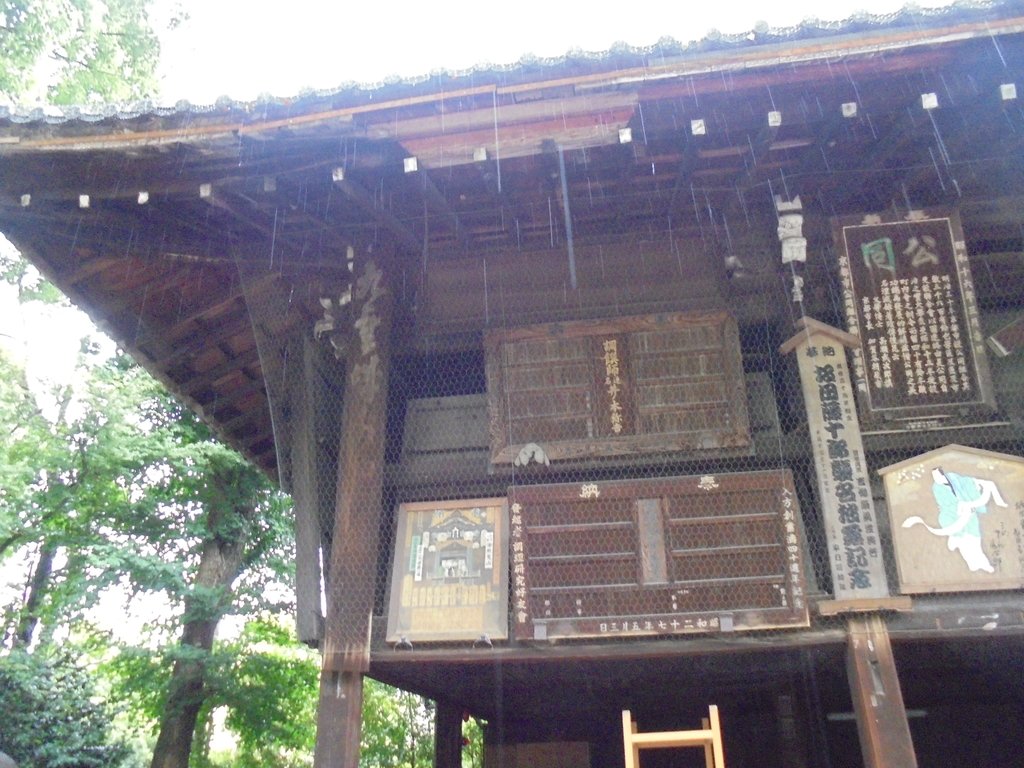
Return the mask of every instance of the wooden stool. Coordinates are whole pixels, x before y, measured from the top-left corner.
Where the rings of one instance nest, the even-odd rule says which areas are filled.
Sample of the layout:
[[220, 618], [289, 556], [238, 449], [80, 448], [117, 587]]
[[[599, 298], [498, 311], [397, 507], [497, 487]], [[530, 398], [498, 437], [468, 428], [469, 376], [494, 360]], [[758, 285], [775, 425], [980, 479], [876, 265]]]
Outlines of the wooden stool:
[[724, 755], [718, 709], [716, 705], [709, 705], [709, 718], [702, 718], [702, 729], [673, 731], [638, 733], [636, 723], [632, 718], [629, 710], [624, 710], [622, 714], [625, 763], [625, 768], [640, 768], [640, 749], [691, 747], [704, 746], [706, 768], [725, 768]]

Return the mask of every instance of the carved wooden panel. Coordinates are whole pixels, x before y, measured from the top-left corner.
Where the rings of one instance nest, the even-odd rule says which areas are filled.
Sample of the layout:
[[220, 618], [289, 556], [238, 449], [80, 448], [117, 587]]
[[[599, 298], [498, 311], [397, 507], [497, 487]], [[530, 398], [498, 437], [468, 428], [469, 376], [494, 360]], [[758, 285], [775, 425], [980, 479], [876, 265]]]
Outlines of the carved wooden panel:
[[486, 339], [492, 463], [512, 463], [527, 444], [537, 444], [549, 460], [622, 455], [644, 452], [738, 449], [750, 445], [749, 425], [736, 321], [723, 312], [660, 315], [547, 325], [491, 332]]
[[518, 639], [547, 639], [593, 636], [656, 635], [808, 625], [799, 512], [789, 470], [629, 481], [516, 487], [510, 490], [514, 632]]

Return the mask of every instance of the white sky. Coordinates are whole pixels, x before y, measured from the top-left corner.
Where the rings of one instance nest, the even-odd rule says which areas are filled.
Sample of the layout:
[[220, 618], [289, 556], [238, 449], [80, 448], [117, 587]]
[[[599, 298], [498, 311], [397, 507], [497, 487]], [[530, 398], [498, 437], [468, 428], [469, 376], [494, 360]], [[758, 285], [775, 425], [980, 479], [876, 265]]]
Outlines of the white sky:
[[[760, 20], [775, 28], [789, 26], [811, 17], [838, 21], [861, 11], [875, 14], [892, 12], [905, 4], [899, 0], [785, 0], [774, 4], [744, 0], [634, 3], [593, 0], [585, 3], [568, 0], [522, 0], [501, 4], [470, 0], [335, 2], [320, 0], [293, 0], [273, 4], [250, 0], [157, 0], [160, 15], [182, 7], [190, 18], [176, 30], [164, 35], [160, 100], [168, 104], [184, 98], [195, 104], [209, 104], [224, 94], [238, 100], [251, 100], [260, 95], [293, 96], [305, 88], [330, 89], [347, 82], [376, 83], [393, 76], [412, 77], [441, 69], [458, 70], [485, 63], [497, 65], [514, 63], [528, 53], [539, 57], [559, 56], [570, 50], [603, 51], [620, 41], [639, 46], [651, 45], [667, 35], [683, 43], [702, 38], [713, 28], [725, 33], [747, 32]], [[941, 0], [923, 0], [923, 8], [947, 5]]]

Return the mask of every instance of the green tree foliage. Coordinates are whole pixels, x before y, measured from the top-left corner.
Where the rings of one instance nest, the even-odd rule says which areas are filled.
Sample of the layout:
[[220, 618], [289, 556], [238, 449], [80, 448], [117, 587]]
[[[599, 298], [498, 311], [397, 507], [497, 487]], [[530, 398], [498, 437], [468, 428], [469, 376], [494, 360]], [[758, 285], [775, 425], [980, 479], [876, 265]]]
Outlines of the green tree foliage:
[[[286, 619], [265, 616], [248, 621], [239, 638], [216, 643], [206, 660], [205, 671], [206, 696], [190, 763], [197, 768], [216, 766], [235, 768], [297, 768], [311, 764], [315, 733], [315, 713], [319, 672], [319, 658], [317, 653], [298, 643]], [[152, 650], [141, 647], [124, 648], [107, 663], [104, 671], [112, 680], [118, 699], [128, 702], [137, 722], [148, 726], [159, 722], [165, 709], [172, 659], [179, 652], [172, 648]], [[225, 710], [224, 726], [235, 741], [235, 747], [230, 753], [213, 756], [209, 754], [212, 713], [219, 709]]]
[[238, 749], [235, 768], [285, 767], [304, 765], [314, 746], [319, 666], [319, 655], [298, 643], [293, 631], [276, 622], [258, 620], [248, 624], [239, 639], [225, 648], [228, 665], [217, 678], [231, 684], [217, 686], [216, 694], [211, 697], [211, 707], [227, 706], [226, 726], [237, 737]]
[[[363, 722], [359, 768], [432, 768], [434, 758], [434, 732], [435, 704], [430, 700], [409, 692], [386, 685], [370, 678], [364, 678]], [[475, 718], [467, 718], [463, 725], [462, 765], [466, 768], [483, 768], [483, 735], [481, 724]]]
[[484, 751], [483, 738], [483, 728], [480, 721], [475, 718], [468, 718], [463, 726], [463, 737], [462, 764], [463, 768], [483, 768], [483, 755]]
[[[260, 697], [229, 697], [233, 683], [272, 683], [274, 676], [253, 673], [273, 668], [255, 656], [239, 667], [239, 654], [214, 653], [213, 638], [219, 622], [226, 614], [278, 611], [291, 606], [286, 588], [293, 558], [287, 501], [254, 468], [232, 450], [218, 443], [201, 423], [123, 355], [101, 365], [80, 367], [81, 396], [69, 388], [58, 392], [56, 416], [46, 417], [14, 364], [0, 357], [0, 412], [0, 472], [4, 480], [0, 497], [0, 558], [30, 555], [31, 573], [21, 598], [0, 608], [7, 646], [27, 648], [46, 643], [55, 627], [81, 626], [104, 592], [116, 588], [137, 596], [160, 593], [176, 612], [164, 623], [165, 639], [175, 623], [181, 639], [164, 650], [159, 698], [164, 734], [170, 722], [178, 729], [174, 744], [186, 762], [193, 733], [219, 697], [233, 709]], [[299, 713], [276, 710], [287, 721]], [[272, 695], [288, 700], [280, 684]]]
[[118, 768], [128, 756], [128, 747], [109, 738], [111, 707], [96, 698], [91, 677], [70, 658], [18, 651], [0, 658], [0, 751], [5, 752], [21, 764], [33, 768]]
[[152, 96], [155, 92], [155, 73], [159, 55], [159, 42], [149, 19], [148, 0], [0, 0], [0, 99], [15, 102], [38, 89], [40, 82], [48, 83], [42, 95], [48, 102], [60, 104], [82, 104], [96, 100], [127, 101]]
[[4, 621], [8, 642], [27, 646], [36, 641], [35, 628], [73, 622], [95, 603], [102, 592], [125, 579], [135, 592], [164, 591], [180, 594], [185, 590], [183, 569], [175, 562], [188, 554], [181, 536], [193, 530], [195, 511], [173, 509], [171, 502], [179, 492], [169, 468], [175, 461], [188, 472], [196, 462], [167, 398], [147, 376], [121, 356], [99, 367], [80, 366], [81, 393], [69, 386], [57, 391], [55, 413], [48, 418], [21, 376], [12, 375], [19, 385], [10, 395], [18, 421], [0, 450], [5, 457], [6, 492], [0, 499], [0, 558], [19, 552], [33, 554], [37, 563], [23, 604], [5, 606]]
[[[48, 421], [14, 365], [0, 356], [0, 479], [0, 559], [19, 548], [59, 553], [34, 618], [67, 622], [80, 616], [107, 588], [124, 583], [134, 594], [161, 592], [175, 605], [190, 609], [185, 619], [220, 617], [232, 606], [223, 586], [196, 583], [205, 544], [246, 541], [239, 563], [244, 576], [237, 596], [249, 608], [267, 608], [262, 596], [267, 579], [287, 580], [290, 562], [290, 529], [286, 501], [239, 454], [217, 442], [191, 412], [181, 407], [152, 378], [122, 355], [94, 369], [80, 368], [85, 391], [78, 398], [70, 388], [60, 391], [56, 418]], [[7, 606], [7, 637], [25, 620], [24, 607]]]
[[24, 505], [30, 487], [36, 476], [36, 472], [33, 466], [34, 442], [31, 436], [35, 427], [42, 427], [42, 418], [28, 385], [23, 368], [14, 363], [9, 356], [0, 348], [0, 561], [21, 534], [22, 523], [18, 520], [16, 511]]
[[391, 687], [370, 678], [365, 678], [360, 768], [428, 768], [433, 765], [434, 743], [433, 739], [434, 703], [415, 694]]

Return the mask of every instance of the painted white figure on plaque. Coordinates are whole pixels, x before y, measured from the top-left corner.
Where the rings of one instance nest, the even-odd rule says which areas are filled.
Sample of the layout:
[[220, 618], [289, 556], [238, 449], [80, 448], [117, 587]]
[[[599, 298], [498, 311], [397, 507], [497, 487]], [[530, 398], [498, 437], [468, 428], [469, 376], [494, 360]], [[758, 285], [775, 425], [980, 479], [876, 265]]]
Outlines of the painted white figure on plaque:
[[931, 527], [919, 516], [908, 517], [903, 523], [904, 529], [920, 523], [933, 535], [946, 537], [949, 551], [959, 551], [971, 572], [980, 571], [993, 573], [994, 569], [982, 546], [980, 515], [987, 513], [987, 506], [990, 501], [1001, 507], [1007, 506], [994, 481], [945, 471], [939, 466], [932, 470], [933, 485], [932, 490], [938, 509], [938, 528]]

